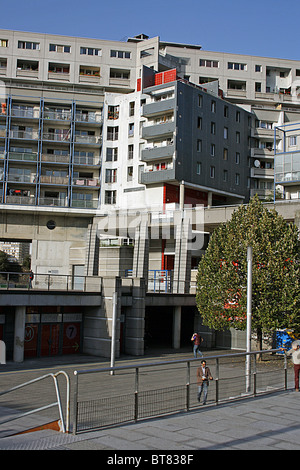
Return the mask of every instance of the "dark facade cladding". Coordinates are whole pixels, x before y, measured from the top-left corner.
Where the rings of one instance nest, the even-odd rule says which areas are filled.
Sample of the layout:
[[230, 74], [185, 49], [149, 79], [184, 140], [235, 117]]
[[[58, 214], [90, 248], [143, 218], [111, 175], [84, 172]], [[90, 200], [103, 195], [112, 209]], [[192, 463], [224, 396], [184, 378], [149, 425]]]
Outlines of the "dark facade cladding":
[[248, 162], [250, 155], [249, 141], [251, 129], [251, 114], [241, 108], [188, 84], [178, 81], [176, 85], [177, 108], [176, 121], [177, 128], [176, 145], [177, 154], [176, 165], [176, 177], [178, 181], [183, 180], [201, 186], [210, 188], [241, 196], [248, 200], [249, 196], [249, 187], [248, 180], [250, 173]]
[[[247, 203], [250, 193], [250, 169], [249, 160], [251, 156], [251, 114], [242, 108], [226, 101], [215, 94], [208, 92], [204, 87], [200, 87], [180, 79], [172, 82], [145, 88], [143, 93], [149, 93], [172, 86], [175, 90], [174, 99], [169, 100], [174, 114], [174, 121], [163, 125], [166, 130], [159, 130], [171, 135], [174, 140], [175, 156], [175, 165], [173, 169], [164, 173], [164, 182], [184, 182], [193, 186], [198, 190], [212, 191], [215, 204], [225, 202], [227, 196], [240, 199]], [[158, 102], [147, 106], [144, 116], [161, 112], [162, 103]], [[153, 139], [154, 135], [144, 136]]]

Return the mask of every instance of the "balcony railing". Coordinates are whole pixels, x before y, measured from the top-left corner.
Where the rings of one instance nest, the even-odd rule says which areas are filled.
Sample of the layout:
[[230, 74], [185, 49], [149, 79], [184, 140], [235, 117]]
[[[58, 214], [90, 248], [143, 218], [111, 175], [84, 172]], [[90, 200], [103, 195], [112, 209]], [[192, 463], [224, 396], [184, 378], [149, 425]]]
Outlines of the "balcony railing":
[[46, 140], [54, 141], [59, 142], [65, 142], [69, 143], [70, 139], [70, 130], [68, 133], [64, 134], [48, 133], [44, 133], [43, 135], [43, 139]]
[[100, 182], [99, 179], [95, 178], [73, 178], [72, 184], [75, 186], [81, 186], [96, 187], [96, 188], [100, 186]]
[[89, 144], [100, 144], [101, 142], [101, 136], [80, 135], [75, 135], [75, 141], [76, 143]]
[[22, 153], [16, 152], [10, 152], [9, 155], [9, 160], [24, 161], [29, 161], [36, 162], [37, 160], [37, 153], [32, 153], [26, 152]]
[[97, 209], [99, 204], [98, 200], [73, 200], [71, 204], [72, 209], [73, 208], [92, 209]]
[[41, 183], [45, 183], [57, 185], [68, 185], [69, 179], [68, 177], [59, 176], [47, 175], [41, 175], [40, 180]]
[[21, 290], [36, 291], [40, 290], [47, 291], [79, 291], [101, 293], [101, 277], [93, 276], [60, 275], [58, 274], [34, 274], [32, 281], [30, 278], [30, 273], [0, 272], [0, 290]]
[[38, 138], [38, 131], [33, 131], [15, 130], [11, 130], [10, 133], [10, 138], [14, 139], [18, 139], [37, 140]]

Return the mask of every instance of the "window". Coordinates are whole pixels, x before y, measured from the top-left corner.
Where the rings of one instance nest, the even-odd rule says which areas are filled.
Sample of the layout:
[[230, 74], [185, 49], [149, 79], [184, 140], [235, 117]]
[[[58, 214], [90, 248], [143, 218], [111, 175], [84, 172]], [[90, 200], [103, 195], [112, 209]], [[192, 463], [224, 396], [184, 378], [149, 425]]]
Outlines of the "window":
[[223, 160], [226, 161], [228, 160], [228, 150], [229, 149], [225, 148], [223, 150]]
[[18, 48], [22, 49], [33, 50], [40, 50], [40, 43], [32, 42], [22, 41], [18, 41]]
[[261, 86], [261, 82], [255, 82], [255, 92], [260, 93], [261, 93], [262, 88]]
[[117, 169], [106, 169], [105, 176], [105, 183], [116, 183], [117, 179]]
[[197, 175], [201, 175], [202, 166], [201, 162], [197, 162], [197, 163], [196, 169]]
[[129, 105], [129, 114], [130, 118], [132, 116], [134, 116], [135, 108], [135, 102], [130, 102]]
[[203, 106], [203, 96], [199, 94], [198, 97], [198, 106], [201, 107]]
[[71, 51], [71, 46], [63, 45], [53, 44], [49, 44], [49, 51], [51, 52], [66, 53], [70, 53]]
[[228, 106], [224, 106], [224, 117], [228, 117], [228, 113], [229, 115], [228, 110]]
[[211, 103], [211, 112], [216, 113], [216, 101], [213, 100]]
[[247, 64], [242, 63], [238, 63], [228, 62], [228, 69], [238, 70], [245, 71], [247, 70]]
[[130, 71], [128, 70], [114, 69], [110, 69], [110, 78], [115, 78], [127, 80], [130, 78]]
[[114, 127], [108, 127], [107, 130], [107, 140], [118, 140], [118, 126]]
[[228, 170], [223, 170], [223, 181], [226, 182], [228, 181]]
[[202, 141], [203, 140], [199, 139], [197, 141], [197, 152], [201, 152], [202, 150]]
[[27, 61], [19, 59], [17, 61], [17, 70], [35, 71], [37, 72], [39, 69], [39, 62], [35, 61]]
[[255, 72], [261, 72], [262, 70], [262, 66], [260, 65], [255, 65]]
[[129, 59], [131, 58], [131, 52], [129, 51], [125, 51], [111, 50], [110, 53], [110, 57], [118, 58], [122, 58]]
[[204, 59], [200, 59], [199, 64], [200, 67], [211, 67], [218, 68], [219, 66], [219, 61]]
[[102, 54], [102, 50], [100, 49], [94, 48], [80, 47], [80, 54], [83, 55], [97, 56], [101, 56]]
[[8, 47], [8, 40], [4, 39], [0, 39], [0, 47]]
[[52, 73], [65, 74], [69, 74], [70, 70], [70, 65], [68, 64], [61, 64], [49, 63], [49, 67], [48, 71]]
[[114, 190], [108, 190], [110, 191], [105, 191], [105, 204], [116, 204], [116, 191]]
[[81, 75], [88, 76], [96, 77], [100, 77], [100, 68], [98, 67], [92, 67], [84, 66], [80, 66], [79, 74]]
[[237, 173], [235, 175], [235, 183], [236, 185], [240, 185], [240, 175], [241, 174]]
[[118, 149], [117, 147], [115, 148], [107, 148], [106, 151], [106, 160], [107, 162], [112, 161], [117, 161], [118, 159]]
[[236, 164], [240, 164], [240, 153], [238, 152], [236, 152], [236, 156], [235, 161]]
[[197, 127], [198, 129], [202, 129], [202, 118], [198, 116], [197, 121]]
[[236, 143], [240, 143], [240, 132], [236, 132]]
[[211, 156], [215, 156], [215, 144], [211, 144], [210, 151]]
[[133, 166], [129, 166], [128, 168], [127, 166], [127, 179], [128, 183], [130, 181], [132, 181], [133, 177]]
[[214, 166], [210, 166], [210, 178], [215, 178], [215, 167]]
[[228, 139], [228, 128], [226, 127], [224, 127], [224, 139]]
[[297, 137], [295, 134], [294, 136], [290, 136], [289, 139], [289, 145], [292, 146], [296, 146], [297, 144]]
[[134, 147], [134, 146], [135, 145], [131, 144], [129, 145], [128, 146], [128, 159], [133, 159]]
[[128, 134], [129, 136], [133, 136], [134, 134], [134, 123], [129, 123], [128, 130]]
[[236, 122], [240, 122], [240, 111], [236, 111]]
[[116, 106], [108, 106], [108, 118], [109, 120], [113, 119], [114, 120], [119, 118], [119, 107], [118, 105]]
[[211, 134], [215, 135], [216, 133], [216, 124], [215, 122], [211, 122]]

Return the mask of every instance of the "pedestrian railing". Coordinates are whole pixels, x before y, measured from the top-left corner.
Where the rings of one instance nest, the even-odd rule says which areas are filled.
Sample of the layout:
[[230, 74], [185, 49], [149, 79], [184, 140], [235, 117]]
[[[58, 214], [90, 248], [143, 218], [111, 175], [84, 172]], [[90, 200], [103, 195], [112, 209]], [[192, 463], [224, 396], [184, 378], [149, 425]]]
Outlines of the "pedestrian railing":
[[33, 279], [29, 272], [0, 272], [0, 290], [29, 290], [64, 291], [101, 292], [102, 277], [97, 276], [65, 275], [49, 273], [43, 274], [34, 274]]
[[[11, 416], [8, 419], [0, 421], [0, 425], [16, 420], [35, 413], [41, 412], [50, 408], [58, 406], [59, 415], [61, 426], [61, 431], [65, 433], [69, 433], [70, 423], [70, 383], [69, 376], [64, 371], [60, 371], [54, 374], [50, 373], [45, 375], [34, 379], [4, 391], [0, 392], [0, 397], [9, 393], [11, 393], [22, 388], [24, 388], [48, 378], [52, 377], [54, 383], [57, 401], [37, 408], [32, 409], [28, 411]], [[61, 397], [58, 381], [57, 379], [59, 375], [63, 375], [66, 379], [66, 407], [64, 414]]]
[[[198, 386], [195, 373], [200, 365], [200, 359], [189, 359], [131, 365], [88, 370], [75, 370], [73, 430], [74, 434], [90, 430], [103, 428], [109, 426], [196, 409], [202, 405], [198, 401]], [[273, 349], [246, 353], [234, 353], [204, 357], [213, 375], [213, 380], [209, 381], [207, 405], [217, 404], [287, 389], [287, 365], [286, 356], [277, 354], [278, 349]], [[250, 375], [245, 359], [250, 356], [251, 362]], [[258, 356], [262, 356], [262, 360], [257, 360]], [[87, 386], [92, 383], [93, 387]]]

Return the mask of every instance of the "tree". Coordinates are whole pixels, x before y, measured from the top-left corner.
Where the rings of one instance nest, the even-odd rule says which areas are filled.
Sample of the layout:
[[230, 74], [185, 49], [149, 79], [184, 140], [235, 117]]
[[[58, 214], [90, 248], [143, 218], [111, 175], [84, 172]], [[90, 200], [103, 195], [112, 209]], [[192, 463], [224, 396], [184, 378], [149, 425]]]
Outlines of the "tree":
[[206, 252], [199, 264], [197, 276], [197, 282], [196, 303], [204, 324], [216, 330], [225, 330], [233, 327], [239, 330], [246, 330], [247, 292], [247, 246], [252, 246], [253, 252], [252, 287], [252, 328], [256, 329], [261, 349], [262, 337], [262, 332], [269, 333], [281, 328], [291, 328], [296, 332], [300, 332], [300, 300], [299, 277], [300, 272], [298, 234], [298, 229], [294, 224], [285, 222], [283, 218], [274, 210], [267, 210], [256, 196], [250, 200], [249, 205], [241, 205], [233, 214], [231, 220], [221, 225], [213, 232]]
[[10, 264], [8, 260], [8, 256], [5, 252], [1, 251], [0, 252], [0, 272], [5, 272], [9, 271], [9, 268]]

